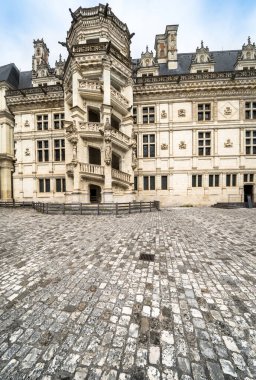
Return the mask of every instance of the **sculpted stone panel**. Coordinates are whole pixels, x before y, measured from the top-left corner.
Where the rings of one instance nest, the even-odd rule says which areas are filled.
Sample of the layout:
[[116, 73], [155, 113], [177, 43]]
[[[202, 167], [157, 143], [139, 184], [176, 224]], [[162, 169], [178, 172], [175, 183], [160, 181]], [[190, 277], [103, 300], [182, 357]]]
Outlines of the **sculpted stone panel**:
[[237, 100], [233, 100], [231, 101], [219, 101], [218, 104], [218, 120], [239, 120], [239, 101]]
[[173, 122], [185, 122], [192, 121], [192, 104], [189, 102], [185, 103], [174, 103], [173, 106]]

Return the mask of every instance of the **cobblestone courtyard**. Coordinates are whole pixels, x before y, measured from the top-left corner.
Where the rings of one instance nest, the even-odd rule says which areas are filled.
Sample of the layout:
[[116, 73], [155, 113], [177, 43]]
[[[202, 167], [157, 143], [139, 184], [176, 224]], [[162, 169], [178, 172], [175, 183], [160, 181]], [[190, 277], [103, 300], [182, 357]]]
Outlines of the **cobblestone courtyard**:
[[[43, 215], [31, 210], [0, 209], [0, 328], [0, 379], [37, 379], [52, 380], [56, 379], [147, 380], [191, 380], [256, 379], [256, 210], [241, 209], [235, 210], [223, 210], [208, 208], [178, 208], [152, 213], [121, 216], [96, 216]], [[140, 260], [140, 253], [156, 255], [154, 262]]]

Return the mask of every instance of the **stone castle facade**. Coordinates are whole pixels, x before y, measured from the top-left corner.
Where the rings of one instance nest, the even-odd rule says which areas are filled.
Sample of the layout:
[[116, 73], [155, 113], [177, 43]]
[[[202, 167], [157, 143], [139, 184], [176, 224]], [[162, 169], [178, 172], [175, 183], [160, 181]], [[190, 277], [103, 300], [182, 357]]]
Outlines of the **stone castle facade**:
[[123, 202], [159, 200], [163, 206], [192, 204], [197, 205], [231, 201], [238, 202], [255, 195], [256, 161], [256, 48], [249, 38], [240, 50], [211, 52], [202, 42], [194, 53], [178, 54], [178, 25], [167, 25], [164, 33], [155, 37], [155, 54], [147, 48], [139, 60], [130, 57], [130, 46], [133, 36], [126, 25], [116, 17], [109, 6], [101, 4], [92, 8], [80, 8], [71, 13], [72, 21], [65, 42], [59, 42], [67, 48], [68, 56], [66, 62], [60, 57], [52, 69], [49, 64], [49, 51], [43, 39], [34, 40], [34, 54], [32, 58], [32, 71], [20, 72], [13, 63], [0, 67], [0, 200], [60, 202]]

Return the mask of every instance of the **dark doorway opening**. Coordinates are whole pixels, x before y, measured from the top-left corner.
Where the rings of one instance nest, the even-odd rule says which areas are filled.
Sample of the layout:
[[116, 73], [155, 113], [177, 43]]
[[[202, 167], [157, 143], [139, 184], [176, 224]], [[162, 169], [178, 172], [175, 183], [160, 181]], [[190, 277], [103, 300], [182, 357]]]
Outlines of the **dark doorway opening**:
[[101, 201], [101, 187], [96, 185], [91, 185], [89, 186], [90, 192], [90, 203], [100, 203]]
[[252, 202], [254, 201], [253, 198], [253, 185], [244, 185], [244, 202], [248, 203], [246, 202], [248, 202], [248, 197], [250, 197]]
[[89, 147], [89, 163], [92, 164], [97, 165], [101, 165], [101, 153], [100, 149], [95, 148], [91, 147]]

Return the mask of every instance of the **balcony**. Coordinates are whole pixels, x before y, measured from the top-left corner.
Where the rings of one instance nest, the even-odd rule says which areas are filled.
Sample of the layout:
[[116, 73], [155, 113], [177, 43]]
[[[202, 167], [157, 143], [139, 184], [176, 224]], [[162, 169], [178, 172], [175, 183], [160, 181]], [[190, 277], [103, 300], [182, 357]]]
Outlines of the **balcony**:
[[[80, 122], [79, 125], [79, 129], [80, 135], [82, 138], [103, 139], [103, 131], [104, 127], [102, 123], [92, 122]], [[130, 137], [120, 131], [116, 130], [117, 129], [112, 129], [111, 132], [112, 140], [113, 144], [126, 151], [129, 150], [130, 145], [131, 141]]]
[[112, 183], [124, 187], [129, 187], [131, 180], [131, 175], [127, 173], [114, 169], [112, 169]]
[[79, 91], [85, 99], [91, 99], [95, 100], [102, 101], [103, 97], [103, 91], [102, 84], [100, 81], [92, 80], [83, 79], [79, 80]]
[[[104, 176], [105, 172], [104, 170], [104, 166], [87, 163], [78, 163], [79, 167], [79, 172], [82, 178], [105, 181], [104, 180]], [[127, 173], [112, 168], [111, 175], [112, 173], [112, 184], [115, 184], [122, 187], [129, 187], [129, 186], [131, 182], [131, 175]], [[72, 163], [66, 164], [66, 167], [67, 175], [72, 176], [74, 176], [74, 169], [76, 166], [75, 164], [71, 162]]]
[[94, 179], [103, 179], [104, 177], [104, 166], [87, 163], [81, 163], [79, 164], [80, 168], [80, 173], [82, 177]]
[[122, 114], [125, 115], [127, 114], [127, 110], [129, 106], [129, 101], [118, 91], [113, 87], [111, 86], [110, 90], [111, 94], [111, 105], [116, 109]]

